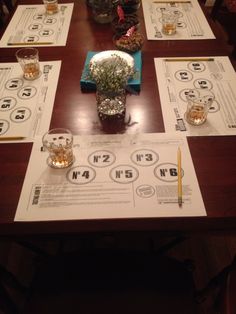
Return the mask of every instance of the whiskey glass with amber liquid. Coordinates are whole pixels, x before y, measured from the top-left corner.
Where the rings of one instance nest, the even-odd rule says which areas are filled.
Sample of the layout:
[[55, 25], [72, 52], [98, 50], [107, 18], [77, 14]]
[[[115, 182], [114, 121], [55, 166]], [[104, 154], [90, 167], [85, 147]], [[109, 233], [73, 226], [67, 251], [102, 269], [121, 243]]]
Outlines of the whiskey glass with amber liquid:
[[47, 159], [47, 163], [50, 167], [55, 168], [59, 168], [59, 169], [68, 167], [74, 162], [73, 147], [73, 136], [70, 130], [62, 128], [55, 128], [57, 129], [52, 129], [50, 130], [44, 135], [42, 140], [44, 149], [48, 151], [49, 155]]
[[48, 15], [52, 15], [58, 13], [58, 1], [56, 0], [43, 0], [44, 6], [45, 4], [46, 14]]
[[33, 80], [37, 79], [40, 75], [39, 55], [38, 51], [36, 48], [32, 48], [28, 47], [30, 48], [25, 48], [19, 49], [16, 53], [16, 57], [23, 71], [23, 77], [27, 80]]
[[176, 12], [176, 11], [170, 9], [166, 9], [162, 11], [162, 19], [161, 17], [162, 25], [162, 33], [166, 35], [173, 35], [177, 32], [176, 31], [178, 20], [178, 15]]
[[203, 89], [191, 89], [193, 90], [189, 90], [186, 96], [187, 100], [187, 109], [185, 114], [185, 118], [188, 123], [197, 126], [202, 124], [207, 120], [207, 116], [210, 108], [211, 107], [214, 100], [214, 95], [211, 91]]

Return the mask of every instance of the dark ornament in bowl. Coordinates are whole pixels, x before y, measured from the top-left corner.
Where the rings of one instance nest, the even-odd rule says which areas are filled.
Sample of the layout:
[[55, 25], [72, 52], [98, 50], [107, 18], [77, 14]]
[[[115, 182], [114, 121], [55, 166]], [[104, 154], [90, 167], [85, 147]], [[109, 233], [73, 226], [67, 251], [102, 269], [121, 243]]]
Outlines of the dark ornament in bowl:
[[142, 34], [137, 31], [135, 31], [131, 33], [133, 34], [127, 35], [115, 35], [113, 38], [114, 43], [117, 49], [130, 53], [133, 53], [141, 49], [144, 42], [144, 38]]
[[139, 25], [139, 21], [137, 15], [135, 14], [126, 14], [122, 20], [121, 21], [119, 17], [115, 17], [111, 23], [113, 31], [117, 34], [121, 34], [121, 35], [126, 33], [128, 29], [130, 29], [133, 25], [137, 29]]

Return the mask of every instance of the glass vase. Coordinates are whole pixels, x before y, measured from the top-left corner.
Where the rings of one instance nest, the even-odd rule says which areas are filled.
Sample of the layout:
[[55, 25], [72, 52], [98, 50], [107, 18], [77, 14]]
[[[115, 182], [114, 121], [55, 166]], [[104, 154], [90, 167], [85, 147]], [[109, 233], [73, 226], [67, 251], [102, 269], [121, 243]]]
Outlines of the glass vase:
[[126, 93], [125, 89], [122, 89], [118, 91], [106, 91], [98, 89], [97, 90], [96, 95], [97, 107], [98, 115], [101, 120], [120, 120], [125, 118], [126, 106]]
[[113, 17], [113, 4], [112, 0], [93, 0], [92, 4], [93, 18], [97, 23], [104, 24], [109, 23], [112, 21]]

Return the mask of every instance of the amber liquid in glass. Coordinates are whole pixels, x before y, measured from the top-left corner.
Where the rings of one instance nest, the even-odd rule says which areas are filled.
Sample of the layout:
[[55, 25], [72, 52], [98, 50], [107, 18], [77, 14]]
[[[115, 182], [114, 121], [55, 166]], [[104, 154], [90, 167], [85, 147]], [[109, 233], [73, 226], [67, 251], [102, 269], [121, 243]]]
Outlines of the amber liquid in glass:
[[53, 148], [50, 150], [49, 151], [50, 153], [49, 162], [52, 167], [59, 168], [65, 168], [72, 164], [73, 160], [73, 153], [72, 149], [68, 148], [58, 147], [60, 148]]
[[39, 76], [40, 72], [38, 63], [32, 63], [34, 62], [26, 64], [24, 66], [24, 78], [28, 80], [33, 80], [37, 78]]
[[206, 118], [206, 108], [205, 110], [204, 106], [198, 105], [193, 105], [190, 110], [186, 113], [186, 118], [189, 123], [195, 125], [199, 125], [205, 122]]
[[54, 3], [47, 3], [46, 6], [46, 13], [50, 15], [54, 14], [58, 12], [58, 3], [56, 2]]
[[176, 25], [173, 23], [165, 23], [167, 24], [163, 24], [163, 28], [162, 30], [164, 34], [168, 35], [172, 35], [176, 33]]

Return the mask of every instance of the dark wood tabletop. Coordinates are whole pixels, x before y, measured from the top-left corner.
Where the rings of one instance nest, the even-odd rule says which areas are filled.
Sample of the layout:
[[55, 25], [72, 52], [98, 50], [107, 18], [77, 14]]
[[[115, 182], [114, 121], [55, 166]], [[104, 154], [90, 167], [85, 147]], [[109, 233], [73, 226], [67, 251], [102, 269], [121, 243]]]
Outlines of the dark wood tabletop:
[[[142, 59], [143, 63], [141, 92], [137, 95], [127, 95], [127, 111], [131, 118], [130, 126], [119, 124], [102, 125], [97, 115], [95, 97], [94, 92], [85, 93], [80, 90], [80, 78], [88, 50], [97, 51], [115, 49], [112, 39], [113, 33], [109, 24], [99, 24], [93, 21], [90, 9], [83, 0], [76, 0], [74, 4], [74, 8], [66, 46], [60, 47], [39, 47], [40, 61], [62, 60], [62, 64], [51, 121], [50, 128], [63, 127], [70, 129], [73, 133], [82, 135], [86, 134], [125, 133], [129, 134], [140, 133], [165, 132], [154, 65], [154, 57], [201, 56], [224, 56], [230, 54], [231, 49], [228, 45], [221, 29], [209, 16], [206, 12], [209, 23], [217, 39], [205, 40], [149, 41], [145, 40], [142, 50]], [[207, 213], [206, 217], [155, 218], [86, 220], [39, 222], [13, 222], [33, 143], [24, 143], [10, 144], [4, 143], [0, 145], [0, 235], [23, 235], [66, 234], [102, 231], [140, 231], [144, 230], [169, 232], [230, 232], [236, 230], [236, 136], [212, 136], [210, 137], [189, 137], [188, 141], [200, 188]], [[16, 62], [15, 53], [18, 48], [0, 48], [0, 62]], [[140, 30], [146, 39], [142, 7], [138, 11], [140, 22]], [[31, 1], [22, 1], [21, 4], [27, 4]], [[31, 3], [39, 4], [42, 2], [32, 1]], [[137, 111], [143, 115], [136, 116]], [[1, 33], [5, 32], [3, 27]]]

